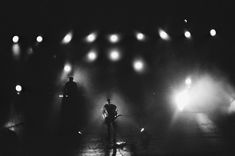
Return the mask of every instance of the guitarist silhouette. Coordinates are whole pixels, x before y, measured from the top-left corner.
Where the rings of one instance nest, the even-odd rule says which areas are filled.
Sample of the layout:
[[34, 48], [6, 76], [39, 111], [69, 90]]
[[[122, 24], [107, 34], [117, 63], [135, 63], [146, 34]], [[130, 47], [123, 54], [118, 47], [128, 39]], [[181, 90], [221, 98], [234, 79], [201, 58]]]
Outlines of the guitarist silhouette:
[[[111, 141], [112, 138], [113, 144], [116, 144], [116, 126], [115, 119], [119, 116], [121, 115], [117, 115], [117, 109], [116, 105], [112, 104], [111, 105], [111, 101], [108, 97], [107, 102], [108, 103], [104, 105], [103, 112], [103, 116], [105, 120], [105, 124], [107, 125], [108, 135], [107, 137], [108, 141]], [[111, 133], [112, 131], [112, 135], [111, 137]]]

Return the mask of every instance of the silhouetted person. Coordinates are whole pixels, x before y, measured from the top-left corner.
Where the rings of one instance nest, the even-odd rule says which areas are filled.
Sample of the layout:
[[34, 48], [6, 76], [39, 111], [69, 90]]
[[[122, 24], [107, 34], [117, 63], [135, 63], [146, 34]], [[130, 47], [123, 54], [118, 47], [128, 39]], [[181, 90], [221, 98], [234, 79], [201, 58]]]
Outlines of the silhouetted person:
[[81, 129], [84, 125], [87, 117], [86, 118], [87, 111], [84, 102], [85, 102], [81, 88], [77, 83], [73, 81], [73, 77], [69, 77], [69, 80], [65, 85], [63, 89], [63, 94], [61, 116], [62, 117], [61, 124], [61, 131], [67, 135], [71, 135], [76, 134], [77, 131]]
[[71, 99], [75, 96], [76, 96], [78, 90], [78, 86], [76, 82], [73, 81], [73, 77], [69, 77], [69, 80], [65, 85], [63, 89], [63, 97], [66, 99]]
[[116, 125], [115, 120], [118, 116], [117, 113], [117, 109], [116, 105], [112, 104], [111, 105], [110, 99], [107, 99], [107, 104], [104, 105], [103, 110], [103, 116], [105, 120], [105, 123], [107, 126], [108, 141], [112, 141], [110, 140], [112, 139], [114, 146], [116, 143]]

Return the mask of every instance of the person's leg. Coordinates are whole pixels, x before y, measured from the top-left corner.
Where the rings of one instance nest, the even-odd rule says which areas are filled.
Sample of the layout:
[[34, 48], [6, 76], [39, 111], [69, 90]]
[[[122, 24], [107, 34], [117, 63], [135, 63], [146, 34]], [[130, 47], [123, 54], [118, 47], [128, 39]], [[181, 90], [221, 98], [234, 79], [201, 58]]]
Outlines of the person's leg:
[[107, 123], [107, 141], [110, 142], [111, 140], [111, 124], [109, 123]]
[[112, 139], [114, 146], [116, 143], [116, 136], [117, 126], [116, 122], [112, 122], [113, 132], [113, 141]]

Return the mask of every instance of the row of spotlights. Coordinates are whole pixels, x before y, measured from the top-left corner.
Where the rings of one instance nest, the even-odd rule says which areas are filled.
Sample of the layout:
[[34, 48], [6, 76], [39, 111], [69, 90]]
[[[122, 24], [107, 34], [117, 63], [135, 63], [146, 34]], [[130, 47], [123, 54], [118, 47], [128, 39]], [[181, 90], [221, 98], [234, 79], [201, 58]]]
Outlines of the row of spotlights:
[[[14, 42], [15, 44], [19, 42], [19, 36], [16, 35], [12, 37], [13, 44]], [[39, 43], [43, 41], [43, 37], [41, 36], [37, 36], [36, 39], [37, 42]]]
[[[138, 58], [140, 59], [135, 59], [132, 64], [133, 69], [137, 72], [139, 73], [143, 73], [145, 71], [146, 67], [145, 63], [142, 59]], [[118, 61], [121, 57], [120, 53], [116, 51], [113, 51], [109, 53], [109, 59], [114, 62]], [[64, 72], [66, 73], [70, 73], [72, 70], [72, 65], [68, 63], [67, 62], [64, 66]], [[87, 58], [90, 62], [95, 60], [97, 56], [96, 53], [91, 52], [86, 56], [89, 58]]]
[[[108, 38], [109, 42], [114, 43], [116, 43], [120, 41], [120, 35], [118, 34], [112, 34], [108, 36]], [[66, 34], [62, 40], [63, 45], [64, 44], [68, 44], [71, 41], [73, 37], [73, 33], [71, 32], [70, 32]], [[170, 37], [166, 31], [162, 29], [159, 29], [158, 32], [161, 39], [166, 40], [170, 40]], [[95, 32], [88, 35], [87, 36], [85, 40], [86, 40], [86, 42], [90, 43], [94, 42], [97, 38], [97, 32], [96, 34]], [[142, 41], [143, 41], [147, 38], [146, 37], [143, 33], [139, 32], [136, 32], [135, 35], [137, 40]], [[18, 43], [19, 41], [19, 36], [16, 35], [15, 37], [14, 35], [12, 39], [13, 43]], [[210, 31], [210, 35], [213, 37], [216, 36], [216, 31], [215, 29], [211, 29]], [[187, 38], [191, 38], [191, 34], [188, 30], [184, 32], [185, 37]], [[43, 41], [43, 37], [41, 36], [37, 36], [36, 39], [37, 42], [39, 43]]]

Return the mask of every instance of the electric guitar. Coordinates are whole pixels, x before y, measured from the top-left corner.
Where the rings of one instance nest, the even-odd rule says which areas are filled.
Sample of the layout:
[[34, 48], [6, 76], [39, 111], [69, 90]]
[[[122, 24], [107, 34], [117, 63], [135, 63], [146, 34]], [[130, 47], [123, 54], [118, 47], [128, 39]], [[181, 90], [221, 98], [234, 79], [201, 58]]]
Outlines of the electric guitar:
[[114, 121], [120, 116], [123, 116], [120, 114], [116, 115], [118, 114], [115, 115], [111, 115], [106, 112], [103, 114], [103, 118], [104, 117], [106, 123], [110, 123]]

